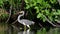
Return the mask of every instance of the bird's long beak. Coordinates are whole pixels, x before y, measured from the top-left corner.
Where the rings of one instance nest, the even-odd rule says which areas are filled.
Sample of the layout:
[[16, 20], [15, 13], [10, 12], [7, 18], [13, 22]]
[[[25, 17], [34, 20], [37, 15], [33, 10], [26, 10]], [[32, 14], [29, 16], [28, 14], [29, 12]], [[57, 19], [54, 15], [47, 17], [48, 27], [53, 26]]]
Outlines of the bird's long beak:
[[24, 11], [21, 11], [18, 13], [24, 15]]

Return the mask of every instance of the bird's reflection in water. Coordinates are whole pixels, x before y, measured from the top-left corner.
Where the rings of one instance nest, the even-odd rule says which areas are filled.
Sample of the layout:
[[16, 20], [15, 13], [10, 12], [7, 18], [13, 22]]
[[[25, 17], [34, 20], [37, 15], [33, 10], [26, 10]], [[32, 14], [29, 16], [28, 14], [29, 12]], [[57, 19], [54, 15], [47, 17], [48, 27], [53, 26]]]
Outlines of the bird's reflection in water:
[[29, 30], [23, 31], [18, 32], [18, 34], [34, 34], [34, 31], [30, 31], [30, 29], [27, 29]]
[[7, 27], [9, 28], [5, 31], [8, 33], [5, 34], [35, 34], [35, 32], [30, 30], [30, 29], [23, 31], [25, 30], [20, 30], [20, 29], [13, 25]]

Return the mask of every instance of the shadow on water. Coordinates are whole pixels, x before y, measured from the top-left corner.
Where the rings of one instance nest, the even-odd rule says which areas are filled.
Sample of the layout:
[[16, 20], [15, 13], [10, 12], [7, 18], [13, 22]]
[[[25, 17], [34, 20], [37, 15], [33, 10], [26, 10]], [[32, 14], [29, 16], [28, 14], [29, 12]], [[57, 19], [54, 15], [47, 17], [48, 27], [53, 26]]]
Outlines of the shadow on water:
[[17, 27], [13, 25], [9, 25], [4, 23], [5, 24], [1, 23], [0, 24], [0, 34], [60, 34], [60, 28], [51, 28], [48, 30], [45, 28], [40, 28], [39, 30], [37, 29], [33, 29], [29, 30], [31, 29], [24, 30]]

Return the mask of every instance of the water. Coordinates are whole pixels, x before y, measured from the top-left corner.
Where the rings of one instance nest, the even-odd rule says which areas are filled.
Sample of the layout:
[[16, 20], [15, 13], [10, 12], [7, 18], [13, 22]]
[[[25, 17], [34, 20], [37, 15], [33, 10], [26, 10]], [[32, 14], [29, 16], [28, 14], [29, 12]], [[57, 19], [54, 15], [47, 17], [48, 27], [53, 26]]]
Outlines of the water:
[[47, 29], [45, 28], [35, 29], [29, 30], [31, 29], [23, 30], [25, 29], [20, 29], [17, 27], [13, 25], [11, 25], [0, 23], [0, 34], [60, 34], [60, 28], [51, 28]]

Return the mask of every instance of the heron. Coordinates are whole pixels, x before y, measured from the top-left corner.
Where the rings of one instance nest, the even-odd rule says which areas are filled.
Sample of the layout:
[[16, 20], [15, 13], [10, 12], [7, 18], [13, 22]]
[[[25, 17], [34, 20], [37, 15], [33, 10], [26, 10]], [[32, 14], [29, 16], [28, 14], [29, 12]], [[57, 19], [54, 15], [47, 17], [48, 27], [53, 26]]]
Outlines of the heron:
[[24, 11], [19, 12], [23, 14], [19, 15], [17, 21], [22, 24], [28, 27], [29, 28], [31, 27], [28, 25], [31, 25], [35, 23], [35, 22], [25, 19], [20, 19], [23, 15], [24, 17]]

